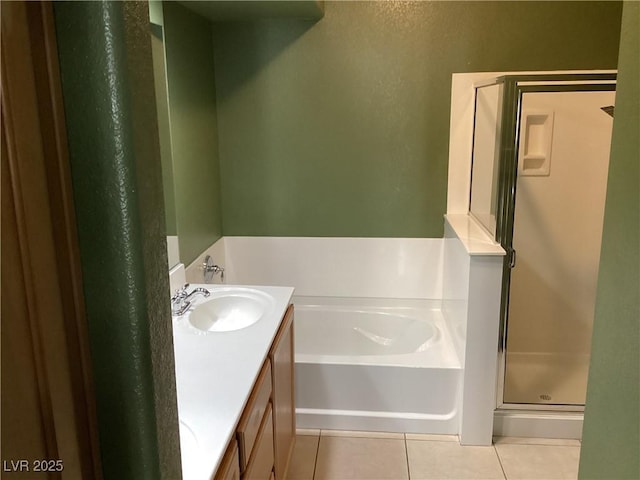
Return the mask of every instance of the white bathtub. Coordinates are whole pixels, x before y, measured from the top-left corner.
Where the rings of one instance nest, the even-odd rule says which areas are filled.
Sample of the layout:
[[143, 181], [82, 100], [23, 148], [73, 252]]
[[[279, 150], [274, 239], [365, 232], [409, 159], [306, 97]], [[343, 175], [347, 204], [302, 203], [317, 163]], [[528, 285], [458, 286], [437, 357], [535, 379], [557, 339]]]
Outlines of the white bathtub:
[[444, 434], [457, 434], [459, 430], [458, 406], [460, 398], [461, 366], [439, 308], [440, 301], [309, 297], [294, 297], [295, 313], [296, 409], [298, 427]]

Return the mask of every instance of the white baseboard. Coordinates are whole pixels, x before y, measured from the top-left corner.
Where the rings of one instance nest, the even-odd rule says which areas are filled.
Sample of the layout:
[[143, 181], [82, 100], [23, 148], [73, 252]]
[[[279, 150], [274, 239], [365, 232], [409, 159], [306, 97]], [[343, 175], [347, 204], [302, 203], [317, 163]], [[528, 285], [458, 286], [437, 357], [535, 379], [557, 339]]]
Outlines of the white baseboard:
[[296, 424], [298, 428], [307, 429], [319, 429], [378, 432], [399, 432], [421, 434], [456, 435], [458, 431], [459, 417], [455, 415], [441, 415], [388, 413], [360, 411], [324, 410], [301, 408], [296, 408]]

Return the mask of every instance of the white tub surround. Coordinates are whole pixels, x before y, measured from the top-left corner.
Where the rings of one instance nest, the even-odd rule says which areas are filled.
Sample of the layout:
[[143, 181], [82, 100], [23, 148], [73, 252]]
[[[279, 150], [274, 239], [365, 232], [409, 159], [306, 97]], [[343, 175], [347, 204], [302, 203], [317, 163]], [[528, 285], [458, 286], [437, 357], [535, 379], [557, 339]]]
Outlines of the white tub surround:
[[224, 237], [225, 263], [225, 277], [229, 283], [238, 283], [274, 285], [295, 285], [297, 295], [307, 296], [440, 299], [442, 295], [442, 239], [408, 238], [335, 238], [313, 237]]
[[296, 414], [299, 427], [308, 428], [444, 434], [457, 434], [459, 426], [458, 405], [461, 367], [449, 333], [440, 311], [440, 301], [383, 299], [309, 297], [293, 297], [296, 308]]
[[[205, 334], [195, 330], [188, 323], [187, 315], [173, 319], [174, 345], [178, 410], [181, 432], [181, 449], [183, 476], [185, 480], [210, 480], [218, 467], [230, 439], [234, 436], [239, 419], [260, 370], [268, 354], [276, 333], [293, 293], [293, 288], [279, 287], [252, 287], [271, 295], [275, 301], [273, 307], [267, 315], [251, 326], [240, 330]], [[214, 292], [216, 287], [211, 285], [193, 285], [193, 287], [205, 287]], [[202, 301], [198, 298], [196, 304]]]
[[223, 282], [219, 275], [214, 276], [212, 284], [245, 284], [281, 286], [295, 285], [298, 294], [312, 296], [440, 299], [442, 295], [442, 262], [443, 240], [432, 238], [341, 238], [319, 237], [243, 237], [225, 236], [215, 242], [186, 267], [186, 281], [192, 283], [203, 283], [202, 265], [206, 256], [210, 255], [217, 264], [225, 269]]
[[493, 433], [493, 417], [496, 404], [496, 387], [497, 373], [500, 301], [504, 250], [492, 240], [480, 226], [468, 215], [445, 215], [445, 235], [442, 312], [453, 333], [453, 341], [462, 362], [462, 381], [460, 441], [464, 445], [491, 445]]

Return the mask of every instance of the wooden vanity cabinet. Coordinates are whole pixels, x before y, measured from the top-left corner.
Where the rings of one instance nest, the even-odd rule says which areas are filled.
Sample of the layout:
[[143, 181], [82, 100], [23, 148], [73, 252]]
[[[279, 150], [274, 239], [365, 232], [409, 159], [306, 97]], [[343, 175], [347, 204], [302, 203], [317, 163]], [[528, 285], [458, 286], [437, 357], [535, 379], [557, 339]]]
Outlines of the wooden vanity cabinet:
[[285, 314], [279, 330], [271, 347], [270, 356], [272, 368], [272, 389], [275, 458], [274, 467], [275, 480], [285, 480], [295, 441], [296, 428], [295, 419], [294, 378], [294, 333], [293, 329], [294, 307], [290, 305]]
[[215, 475], [214, 480], [285, 480], [295, 440], [294, 359], [293, 305], [290, 304], [284, 316], [267, 357], [258, 376], [236, 429], [236, 435], [229, 446], [221, 464]]

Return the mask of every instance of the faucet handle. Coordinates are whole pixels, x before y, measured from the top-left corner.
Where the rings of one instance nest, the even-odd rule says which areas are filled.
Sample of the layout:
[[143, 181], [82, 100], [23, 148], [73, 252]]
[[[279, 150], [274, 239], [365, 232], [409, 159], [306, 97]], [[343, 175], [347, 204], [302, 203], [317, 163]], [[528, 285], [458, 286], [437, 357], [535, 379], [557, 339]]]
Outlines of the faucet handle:
[[176, 299], [181, 297], [182, 296], [186, 296], [187, 294], [187, 289], [189, 286], [188, 282], [187, 284], [184, 285], [172, 295], [172, 299]]
[[171, 303], [172, 315], [177, 316], [183, 315], [192, 305], [192, 299], [195, 295], [200, 294], [204, 296], [205, 298], [210, 296], [210, 292], [206, 289], [201, 287], [197, 287], [192, 291], [188, 293], [189, 284], [187, 283], [174, 294], [171, 298]]
[[224, 282], [224, 268], [219, 266], [215, 264], [211, 256], [207, 255], [202, 265], [203, 272], [205, 284], [206, 283], [210, 282], [215, 274], [220, 273], [221, 277], [221, 281]]
[[171, 298], [171, 307], [172, 315], [181, 315], [188, 309], [191, 304], [187, 299], [188, 298], [188, 294], [187, 290], [189, 286], [188, 282], [176, 292]]

